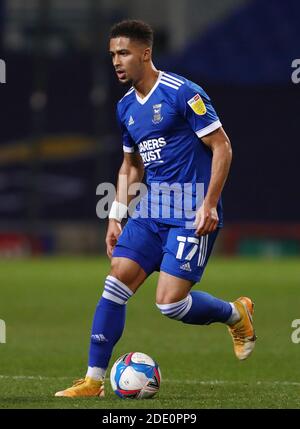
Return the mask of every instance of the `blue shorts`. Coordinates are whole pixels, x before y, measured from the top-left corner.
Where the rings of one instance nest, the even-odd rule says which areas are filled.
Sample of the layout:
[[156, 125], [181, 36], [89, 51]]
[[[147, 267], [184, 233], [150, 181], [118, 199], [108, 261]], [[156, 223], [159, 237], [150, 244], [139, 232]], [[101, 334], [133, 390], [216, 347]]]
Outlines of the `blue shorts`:
[[205, 236], [198, 237], [194, 234], [194, 230], [161, 223], [152, 219], [130, 218], [124, 228], [118, 240], [113, 252], [113, 257], [123, 257], [128, 258], [138, 263], [148, 275], [155, 271], [163, 271], [174, 276], [195, 282], [198, 282], [201, 278], [210, 255], [216, 238], [218, 234], [219, 229]]

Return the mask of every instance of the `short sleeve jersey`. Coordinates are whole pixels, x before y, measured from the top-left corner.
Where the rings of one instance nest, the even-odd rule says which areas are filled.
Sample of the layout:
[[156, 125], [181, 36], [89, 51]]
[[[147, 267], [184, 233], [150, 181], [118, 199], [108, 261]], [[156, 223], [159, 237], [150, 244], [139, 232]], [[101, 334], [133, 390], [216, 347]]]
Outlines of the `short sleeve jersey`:
[[[199, 205], [197, 190], [203, 190], [203, 197], [206, 194], [211, 176], [212, 152], [200, 139], [217, 129], [222, 125], [205, 91], [195, 83], [181, 76], [168, 72], [160, 72], [157, 81], [145, 98], [140, 98], [133, 87], [127, 92], [117, 105], [117, 118], [121, 129], [124, 152], [129, 152], [139, 151], [146, 171], [146, 181], [148, 189], [148, 194], [144, 199], [148, 204], [147, 208], [149, 216], [167, 224], [182, 226], [193, 218], [192, 214]], [[220, 221], [219, 226], [223, 224], [222, 203], [220, 198], [217, 207]], [[162, 196], [161, 189], [171, 188], [170, 198]], [[170, 212], [164, 210], [166, 205], [170, 206]], [[192, 212], [185, 210], [185, 206], [191, 208]], [[192, 202], [186, 201], [190, 197]]]

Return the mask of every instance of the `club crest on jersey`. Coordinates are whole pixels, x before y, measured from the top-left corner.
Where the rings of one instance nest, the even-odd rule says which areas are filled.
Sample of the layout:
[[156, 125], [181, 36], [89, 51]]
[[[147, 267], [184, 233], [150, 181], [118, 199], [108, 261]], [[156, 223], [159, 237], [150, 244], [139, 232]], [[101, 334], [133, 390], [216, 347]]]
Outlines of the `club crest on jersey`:
[[153, 115], [152, 122], [155, 124], [157, 124], [161, 122], [163, 118], [161, 115], [161, 110], [162, 104], [156, 104], [154, 105], [153, 106]]
[[206, 112], [206, 107], [204, 102], [199, 94], [196, 94], [194, 97], [189, 100], [188, 99], [188, 104], [197, 115], [204, 115]]

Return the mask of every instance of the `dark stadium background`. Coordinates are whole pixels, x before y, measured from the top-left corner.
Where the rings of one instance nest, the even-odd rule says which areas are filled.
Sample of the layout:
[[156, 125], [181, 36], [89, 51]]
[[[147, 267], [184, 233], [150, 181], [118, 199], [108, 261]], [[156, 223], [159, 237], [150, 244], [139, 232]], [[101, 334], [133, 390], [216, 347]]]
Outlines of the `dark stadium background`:
[[[280, 1], [193, 1], [165, 2], [159, 7], [170, 12], [164, 19], [156, 11], [156, 0], [144, 8], [136, 1], [17, 1], [0, 0], [0, 57], [6, 61], [7, 84], [1, 84], [0, 175], [0, 254], [66, 252], [103, 252], [104, 222], [96, 218], [95, 209], [97, 201], [96, 186], [102, 182], [114, 182], [122, 156], [120, 135], [115, 119], [115, 103], [125, 90], [116, 81], [107, 52], [107, 34], [112, 23], [129, 16], [148, 20], [155, 30], [154, 61], [157, 67], [184, 75], [202, 85], [208, 92], [232, 141], [234, 156], [231, 172], [224, 193], [225, 218], [227, 229], [223, 235], [223, 251], [266, 254], [300, 253], [300, 229], [299, 224], [300, 208], [298, 170], [299, 159], [298, 122], [300, 86], [292, 82], [292, 60], [299, 57], [300, 28], [298, 24], [300, 5], [296, 0]], [[78, 244], [78, 231], [85, 231], [87, 238], [81, 236]]]

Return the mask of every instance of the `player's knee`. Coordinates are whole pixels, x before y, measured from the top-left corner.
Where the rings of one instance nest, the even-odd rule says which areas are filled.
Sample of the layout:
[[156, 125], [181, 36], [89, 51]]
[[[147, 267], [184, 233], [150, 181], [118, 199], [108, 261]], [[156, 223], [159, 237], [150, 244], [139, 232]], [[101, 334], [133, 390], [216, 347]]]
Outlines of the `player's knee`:
[[159, 305], [163, 305], [168, 304], [175, 303], [181, 300], [182, 299], [174, 294], [174, 291], [170, 291], [169, 289], [161, 288], [158, 287], [156, 293], [156, 304]]
[[124, 284], [135, 293], [136, 290], [144, 280], [143, 276], [141, 274], [141, 270], [137, 267], [133, 267], [125, 261], [121, 260], [117, 258], [113, 258], [111, 264], [111, 269], [109, 275], [115, 278]]
[[167, 303], [158, 303], [157, 301], [156, 305], [163, 315], [172, 319], [179, 320], [180, 320], [187, 314], [191, 307], [192, 303], [191, 295], [189, 293], [185, 298], [177, 302]]
[[158, 287], [156, 293], [156, 304], [159, 305], [171, 304], [175, 304], [187, 297], [188, 291], [184, 292], [185, 291], [176, 291], [172, 289], [168, 288], [162, 288]]
[[111, 265], [111, 269], [109, 275], [114, 277], [121, 281], [122, 282], [127, 285], [131, 284], [132, 280], [132, 275], [130, 271], [123, 262], [118, 261], [120, 260], [114, 260], [113, 258]]

